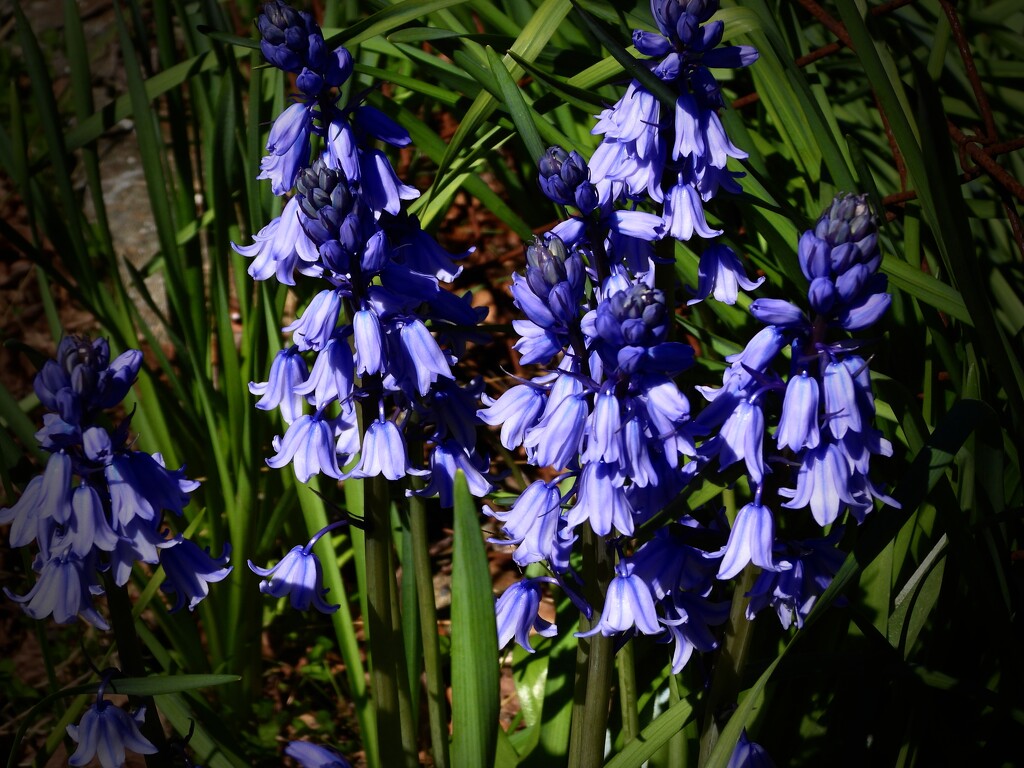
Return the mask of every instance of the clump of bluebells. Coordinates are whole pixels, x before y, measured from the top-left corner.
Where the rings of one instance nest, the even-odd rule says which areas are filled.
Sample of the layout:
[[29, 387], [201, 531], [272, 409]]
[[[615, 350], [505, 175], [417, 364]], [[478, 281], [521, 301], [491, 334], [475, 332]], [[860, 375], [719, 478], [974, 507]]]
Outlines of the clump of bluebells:
[[[576, 212], [526, 249], [526, 274], [513, 276], [512, 296], [525, 318], [514, 322], [522, 363], [547, 366], [541, 375], [519, 380], [496, 400], [485, 397], [480, 420], [501, 427], [500, 440], [510, 450], [523, 447], [528, 463], [554, 470], [553, 479], [532, 482], [507, 510], [485, 509], [501, 526], [500, 543], [514, 546], [513, 560], [522, 567], [542, 562], [552, 574], [515, 583], [497, 602], [500, 644], [515, 640], [531, 652], [530, 631], [550, 637], [556, 630], [537, 615], [545, 583], [558, 583], [590, 619], [593, 609], [581, 597], [590, 574], [577, 572], [574, 551], [583, 539], [595, 537], [616, 564], [590, 632], [625, 639], [637, 634], [656, 635], [674, 644], [672, 670], [678, 673], [693, 655], [718, 646], [713, 627], [726, 622], [729, 602], [712, 599], [716, 582], [735, 578], [750, 562], [763, 570], [749, 595], [748, 618], [770, 604], [785, 627], [803, 620], [842, 562], [837, 521], [846, 510], [860, 523], [876, 501], [896, 505], [868, 476], [871, 455], [891, 455], [891, 446], [872, 425], [874, 410], [867, 363], [847, 333], [864, 330], [880, 317], [889, 304], [873, 218], [863, 196], [840, 195], [799, 243], [800, 265], [809, 282], [809, 313], [784, 300], [757, 299], [750, 312], [767, 326], [729, 361], [722, 388], [698, 387], [707, 404], [695, 410], [675, 381], [692, 363], [693, 349], [668, 338], [674, 304], [654, 284], [654, 240], [719, 235], [707, 226], [701, 205], [722, 189], [735, 193], [737, 172], [726, 170], [727, 159], [746, 156], [728, 140], [717, 113], [724, 101], [708, 67], [747, 66], [757, 55], [747, 46], [716, 48], [722, 37], [722, 22], [706, 23], [717, 8], [716, 2], [651, 0], [660, 35], [637, 30], [633, 40], [654, 73], [678, 93], [673, 123], [662, 119], [659, 101], [635, 80], [618, 104], [601, 114], [594, 132], [605, 136], [588, 165], [578, 153], [552, 147], [539, 162], [541, 188], [554, 202]], [[663, 512], [695, 478], [715, 471], [729, 484], [744, 476], [752, 498], [741, 507], [726, 537], [725, 516], [692, 512], [670, 518]], [[709, 296], [733, 304], [738, 288], [755, 289], [764, 280], [748, 281], [736, 253], [716, 242], [702, 252], [696, 302]], [[809, 510], [815, 523], [832, 529], [823, 539], [779, 538], [773, 506]], [[778, 398], [782, 417], [764, 407], [772, 396]], [[785, 378], [773, 369], [791, 351]], [[639, 210], [639, 202], [663, 211], [658, 215]], [[710, 551], [706, 543], [717, 538], [724, 546]]]
[[[352, 57], [344, 47], [328, 50], [321, 31], [310, 15], [276, 1], [267, 4], [258, 20], [262, 51], [271, 65], [296, 75], [294, 101], [273, 123], [259, 178], [269, 179], [275, 195], [290, 195], [281, 214], [255, 235], [253, 244], [234, 248], [252, 260], [248, 273], [256, 280], [274, 279], [294, 286], [296, 272], [321, 286], [297, 319], [283, 328], [293, 339], [274, 359], [267, 382], [250, 384], [262, 410], [278, 409], [288, 429], [272, 443], [275, 453], [266, 463], [275, 469], [291, 464], [300, 483], [319, 473], [338, 480], [382, 476], [393, 482], [414, 474], [426, 477], [424, 488], [409, 493], [440, 496], [442, 505], [451, 505], [455, 473], [461, 468], [476, 496], [491, 491], [486, 458], [477, 453], [474, 414], [479, 384], [458, 384], [453, 373], [460, 349], [483, 312], [442, 286], [460, 275], [454, 261], [402, 206], [420, 193], [401, 182], [380, 145], [409, 146], [408, 132], [365, 100], [366, 91], [342, 102], [339, 88], [352, 76]], [[251, 568], [266, 579], [260, 589], [278, 597], [292, 592], [293, 606], [326, 611], [319, 566], [309, 547], [295, 549], [273, 570]], [[365, 423], [360, 428], [356, 405], [361, 406]], [[425, 445], [424, 455], [410, 447]]]
[[100, 574], [109, 572], [111, 583], [123, 588], [136, 561], [165, 567], [164, 591], [176, 595], [172, 611], [187, 605], [191, 610], [208, 595], [210, 583], [220, 581], [228, 575], [229, 544], [217, 558], [179, 534], [172, 534], [164, 525], [164, 512], [180, 516], [198, 483], [185, 478], [184, 469], [168, 470], [161, 455], [134, 450], [129, 436], [131, 415], [112, 425], [109, 411], [121, 403], [136, 379], [143, 357], [139, 350], [129, 350], [111, 360], [107, 340], [67, 335], [59, 343], [56, 359], [48, 360], [34, 379], [34, 389], [45, 409], [44, 426], [35, 434], [41, 448], [49, 454], [45, 470], [29, 482], [17, 503], [0, 511], [0, 524], [10, 524], [10, 546], [38, 548], [33, 567], [38, 580], [26, 594], [20, 596], [5, 588], [8, 597], [20, 603], [27, 614], [37, 620], [50, 616], [61, 625], [79, 618], [100, 629], [110, 629], [107, 621], [94, 606], [94, 598], [105, 591]]

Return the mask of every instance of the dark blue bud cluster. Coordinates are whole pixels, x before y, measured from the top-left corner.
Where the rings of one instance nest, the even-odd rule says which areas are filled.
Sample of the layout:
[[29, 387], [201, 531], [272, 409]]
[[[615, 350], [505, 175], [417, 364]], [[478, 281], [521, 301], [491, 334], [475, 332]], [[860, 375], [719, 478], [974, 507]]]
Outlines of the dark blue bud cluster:
[[344, 48], [328, 51], [320, 28], [308, 12], [298, 11], [279, 0], [274, 0], [266, 4], [256, 23], [261, 36], [260, 46], [265, 58], [276, 67], [284, 71], [297, 74], [296, 84], [305, 95], [312, 98], [318, 97], [324, 89], [340, 87], [348, 78], [352, 70], [352, 59]]
[[598, 205], [599, 201], [596, 187], [590, 182], [587, 164], [580, 154], [574, 150], [568, 153], [559, 146], [549, 148], [539, 162], [540, 183], [543, 192], [553, 201], [562, 205], [575, 206], [585, 216], [591, 214]]

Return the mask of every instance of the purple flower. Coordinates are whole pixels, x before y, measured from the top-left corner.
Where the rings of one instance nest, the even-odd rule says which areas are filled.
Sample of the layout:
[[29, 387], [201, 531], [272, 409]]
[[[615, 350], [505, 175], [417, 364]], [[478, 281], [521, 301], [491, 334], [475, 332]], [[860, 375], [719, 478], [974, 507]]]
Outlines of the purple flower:
[[599, 632], [607, 637], [636, 629], [642, 633], [651, 635], [660, 633], [664, 630], [658, 619], [654, 601], [649, 586], [638, 574], [634, 573], [634, 565], [629, 559], [622, 559], [616, 567], [616, 575], [609, 584], [601, 617], [597, 623], [587, 632], [576, 633], [577, 637], [588, 637]]
[[723, 469], [740, 460], [744, 460], [747, 472], [754, 483], [758, 485], [762, 483], [765, 470], [763, 456], [764, 415], [759, 405], [744, 399], [739, 402], [733, 412], [722, 426], [719, 436], [713, 439], [718, 449], [720, 467]]
[[420, 474], [409, 467], [405, 441], [400, 430], [394, 422], [381, 418], [370, 423], [365, 434], [358, 465], [343, 475], [343, 479], [372, 477], [382, 474], [389, 480], [397, 480], [408, 474]]
[[600, 536], [606, 536], [614, 529], [627, 537], [634, 532], [633, 510], [623, 486], [624, 479], [616, 465], [600, 461], [585, 464], [577, 482], [576, 503], [569, 511], [567, 518], [568, 525], [573, 528], [587, 520], [594, 532]]
[[402, 348], [411, 366], [415, 372], [417, 389], [420, 395], [426, 395], [438, 377], [453, 378], [446, 356], [439, 347], [437, 342], [420, 319], [411, 318], [401, 325], [400, 337]]
[[538, 616], [541, 599], [540, 584], [544, 582], [555, 583], [554, 579], [549, 576], [529, 579], [523, 579], [509, 586], [496, 602], [497, 637], [499, 649], [503, 648], [514, 638], [519, 645], [531, 654], [536, 651], [529, 643], [529, 635], [532, 628], [541, 636], [552, 637], [557, 633], [556, 627]]
[[351, 349], [345, 340], [336, 337], [329, 340], [318, 354], [308, 378], [291, 387], [296, 396], [312, 396], [312, 402], [318, 410], [337, 400], [347, 401], [352, 395], [354, 378], [354, 363]]
[[293, 741], [285, 748], [284, 753], [298, 762], [304, 768], [351, 768], [351, 764], [347, 760], [334, 750], [302, 741]]
[[259, 568], [248, 560], [249, 569], [265, 579], [260, 583], [260, 591], [264, 594], [277, 598], [289, 596], [292, 607], [298, 610], [307, 611], [311, 606], [326, 615], [335, 612], [340, 606], [327, 603], [324, 598], [329, 590], [323, 587], [323, 578], [322, 565], [311, 549], [322, 532], [316, 535], [305, 547], [298, 545], [294, 547], [274, 566], [268, 569]]
[[804, 448], [815, 448], [819, 443], [818, 411], [819, 399], [819, 390], [817, 380], [803, 371], [800, 375], [791, 376], [787, 383], [781, 418], [775, 436], [777, 444], [780, 450], [787, 448], [798, 452]]
[[775, 764], [761, 745], [751, 741], [747, 737], [746, 730], [743, 728], [726, 768], [775, 768]]
[[283, 331], [293, 333], [293, 339], [299, 350], [321, 350], [334, 335], [341, 308], [340, 296], [337, 290], [328, 289], [317, 294], [297, 320], [285, 327]]
[[771, 510], [756, 501], [744, 506], [738, 513], [729, 536], [717, 577], [722, 580], [733, 578], [750, 562], [766, 570], [779, 570], [784, 566], [773, 563], [772, 550], [774, 531], [774, 522]]
[[11, 599], [22, 604], [26, 614], [34, 619], [43, 619], [52, 614], [55, 622], [62, 624], [71, 623], [79, 615], [88, 623], [100, 629], [106, 630], [110, 627], [92, 605], [92, 596], [103, 592], [97, 581], [92, 558], [82, 559], [68, 550], [62, 553], [54, 555], [39, 566], [37, 557], [36, 569], [40, 571], [38, 581], [26, 595], [17, 595], [4, 587], [5, 594]]
[[822, 526], [828, 525], [836, 520], [844, 506], [856, 502], [850, 491], [850, 470], [839, 445], [832, 442], [825, 442], [805, 453], [797, 478], [797, 489], [780, 488], [779, 494], [791, 500], [781, 505], [787, 508], [800, 509], [809, 506], [816, 521]]
[[67, 725], [67, 733], [79, 745], [67, 762], [72, 766], [86, 766], [96, 757], [103, 768], [124, 768], [126, 750], [145, 755], [158, 753], [158, 748], [142, 735], [139, 727], [144, 721], [146, 708], [140, 708], [133, 717], [120, 708], [104, 700], [101, 693], [94, 705], [87, 710], [78, 725]]
[[274, 276], [281, 284], [294, 285], [294, 272], [298, 266], [299, 273], [317, 275], [322, 271], [320, 267], [314, 266], [320, 257], [315, 244], [307, 236], [302, 225], [305, 214], [300, 210], [298, 197], [292, 197], [287, 202], [280, 216], [274, 219], [253, 236], [253, 244], [243, 247], [232, 242], [232, 248], [243, 257], [254, 258], [248, 269], [248, 273], [254, 280], [261, 281]]
[[860, 433], [863, 428], [860, 409], [858, 405], [854, 380], [850, 370], [840, 362], [831, 362], [826, 365], [823, 378], [824, 401], [829, 430], [838, 439], [842, 439], [848, 430]]
[[307, 399], [296, 390], [307, 381], [308, 369], [299, 351], [298, 346], [293, 345], [278, 352], [272, 363], [268, 382], [261, 383], [249, 382], [250, 394], [262, 396], [256, 404], [256, 408], [269, 411], [280, 406], [281, 416], [290, 425], [301, 416]]
[[188, 598], [188, 607], [191, 612], [209, 593], [209, 583], [221, 582], [232, 571], [232, 566], [225, 567], [229, 559], [231, 548], [226, 542], [219, 558], [212, 558], [208, 548], [205, 551], [189, 540], [179, 535], [160, 546], [161, 551], [160, 562], [164, 569], [166, 578], [161, 587], [164, 592], [177, 594], [174, 606], [169, 611], [173, 613], [180, 610]]
[[465, 476], [471, 493], [478, 498], [488, 494], [494, 487], [485, 475], [486, 464], [481, 471], [473, 457], [460, 444], [453, 440], [446, 440], [437, 444], [431, 452], [430, 461], [430, 480], [424, 488], [416, 491], [406, 491], [412, 495], [429, 497], [438, 494], [441, 507], [450, 508], [453, 504], [453, 492], [456, 472], [461, 469]]
[[385, 211], [396, 216], [401, 211], [401, 201], [417, 199], [420, 192], [413, 187], [403, 184], [398, 178], [386, 156], [379, 150], [374, 149], [360, 153], [359, 157], [360, 167], [360, 177], [366, 201], [371, 209], [375, 212]]
[[269, 154], [261, 160], [261, 172], [257, 178], [270, 180], [272, 190], [275, 195], [283, 195], [290, 191], [300, 168], [308, 162], [310, 150], [310, 138], [313, 120], [311, 108], [302, 102], [292, 104], [278, 116], [271, 129], [266, 147]]
[[82, 483], [74, 492], [72, 499], [73, 513], [66, 536], [73, 553], [84, 559], [94, 548], [109, 552], [115, 548], [119, 538], [110, 526], [98, 493], [92, 486]]
[[484, 396], [483, 400], [487, 407], [477, 411], [477, 418], [484, 423], [493, 426], [501, 425], [500, 440], [503, 446], [511, 451], [522, 444], [528, 430], [536, 424], [543, 410], [548, 395], [541, 387], [531, 384], [522, 384], [509, 388], [496, 400]]
[[818, 598], [828, 586], [844, 561], [846, 555], [835, 547], [842, 535], [842, 526], [836, 526], [826, 538], [788, 542], [777, 545], [775, 551], [780, 563], [790, 563], [789, 569], [776, 572], [762, 571], [747, 596], [751, 598], [746, 611], [747, 619], [752, 620], [761, 609], [769, 605], [775, 609], [782, 627], [787, 630], [795, 620], [797, 627], [802, 627], [804, 621]]
[[553, 551], [558, 543], [556, 539], [561, 515], [561, 495], [556, 484], [538, 480], [529, 485], [516, 500], [508, 511], [503, 512], [484, 507], [486, 513], [504, 523], [502, 530], [509, 540], [492, 539], [492, 544], [518, 544], [513, 555], [514, 562], [523, 567], [531, 563], [551, 559]]
[[697, 279], [696, 298], [690, 299], [686, 304], [695, 304], [713, 295], [716, 301], [720, 301], [724, 304], [735, 304], [737, 291], [741, 287], [744, 291], [753, 291], [766, 281], [760, 277], [756, 281], [748, 280], [738, 256], [727, 246], [716, 243], [707, 247], [700, 255], [700, 262], [697, 267]]
[[538, 423], [527, 432], [524, 444], [528, 452], [534, 450], [537, 463], [558, 469], [566, 467], [578, 456], [588, 415], [588, 408], [581, 383], [575, 377], [562, 373], [552, 387], [542, 418]]
[[271, 444], [277, 453], [266, 461], [267, 465], [273, 468], [280, 468], [291, 462], [297, 478], [303, 484], [313, 475], [321, 472], [335, 478], [341, 479], [342, 475], [338, 463], [335, 445], [335, 420], [323, 419], [319, 413], [314, 415], [304, 414], [289, 426], [283, 438], [275, 436]]

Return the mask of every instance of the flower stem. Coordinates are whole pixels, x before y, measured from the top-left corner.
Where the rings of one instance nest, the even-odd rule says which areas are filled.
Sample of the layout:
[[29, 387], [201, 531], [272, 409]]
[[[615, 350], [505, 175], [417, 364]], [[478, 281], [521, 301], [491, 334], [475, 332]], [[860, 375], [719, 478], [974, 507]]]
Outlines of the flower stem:
[[[385, 478], [379, 475], [364, 481], [364, 511], [366, 522], [366, 560], [369, 639], [371, 646], [373, 698], [376, 713], [380, 760], [383, 766], [416, 766], [417, 756], [407, 689], [404, 707], [399, 691], [406, 679], [403, 641], [400, 629], [394, 621], [392, 602], [396, 589], [392, 553], [389, 488]], [[369, 421], [375, 414], [363, 414]], [[401, 738], [395, 738], [396, 731]]]
[[758, 568], [752, 564], [748, 564], [741, 574], [735, 587], [725, 638], [721, 647], [705, 709], [698, 764], [699, 768], [705, 766], [716, 743], [720, 731], [716, 715], [723, 706], [735, 700], [738, 693], [741, 675], [748, 654], [753, 632], [753, 623], [746, 618], [745, 611], [747, 600], [745, 596], [755, 581]]
[[635, 667], [634, 642], [630, 638], [620, 650], [616, 660], [618, 674], [621, 714], [622, 712], [624, 743], [627, 744], [637, 736], [640, 730], [637, 706], [637, 697]]
[[[577, 667], [569, 751], [569, 768], [595, 768], [603, 764], [608, 712], [611, 693], [614, 650], [612, 638], [599, 634], [578, 640]], [[583, 534], [583, 560], [582, 571], [592, 578], [587, 599], [596, 611], [592, 622], [581, 616], [580, 629], [586, 632], [599, 618], [597, 612], [612, 576], [612, 557], [603, 540], [587, 527]]]
[[[449, 763], [447, 720], [445, 701], [445, 691], [437, 624], [436, 607], [433, 583], [433, 576], [429, 559], [429, 544], [425, 516], [426, 512], [422, 499], [413, 496], [409, 501], [410, 527], [412, 537], [413, 567], [415, 572], [426, 677], [427, 704], [434, 765], [438, 768], [447, 768]], [[420, 484], [414, 479], [414, 486]]]
[[[125, 587], [116, 585], [111, 573], [104, 574], [107, 601], [111, 616], [111, 622], [119, 657], [121, 670], [129, 677], [146, 677], [147, 673], [138, 636], [135, 629], [131, 603]], [[139, 730], [159, 750], [154, 754], [144, 756], [148, 768], [170, 768], [171, 763], [166, 746], [166, 740], [153, 697], [130, 697], [132, 706], [146, 706], [144, 721]]]

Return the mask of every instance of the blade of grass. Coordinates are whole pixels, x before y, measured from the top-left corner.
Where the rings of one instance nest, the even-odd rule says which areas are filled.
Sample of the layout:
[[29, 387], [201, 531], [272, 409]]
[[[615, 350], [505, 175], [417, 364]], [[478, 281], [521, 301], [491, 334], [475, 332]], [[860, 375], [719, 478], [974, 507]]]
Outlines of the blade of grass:
[[465, 477], [460, 469], [455, 479], [454, 526], [454, 547], [452, 559], [451, 654], [452, 674], [452, 733], [451, 756], [452, 764], [458, 766], [490, 766], [495, 761], [498, 720], [498, 692], [497, 633], [491, 582], [476, 503], [470, 493]]

